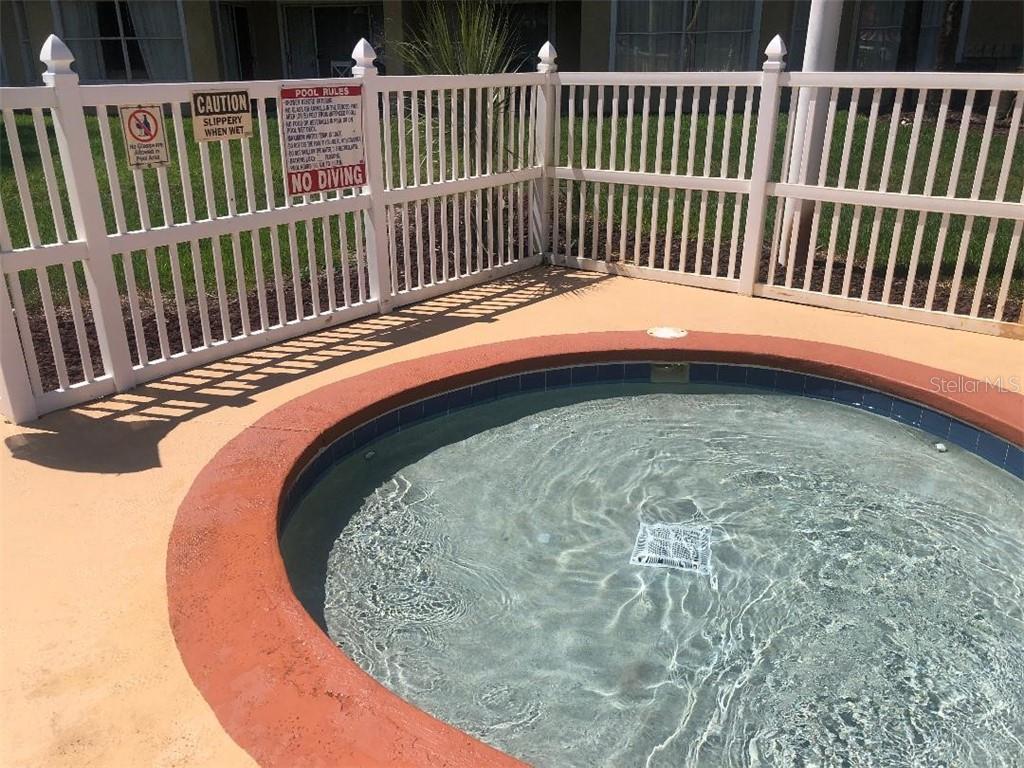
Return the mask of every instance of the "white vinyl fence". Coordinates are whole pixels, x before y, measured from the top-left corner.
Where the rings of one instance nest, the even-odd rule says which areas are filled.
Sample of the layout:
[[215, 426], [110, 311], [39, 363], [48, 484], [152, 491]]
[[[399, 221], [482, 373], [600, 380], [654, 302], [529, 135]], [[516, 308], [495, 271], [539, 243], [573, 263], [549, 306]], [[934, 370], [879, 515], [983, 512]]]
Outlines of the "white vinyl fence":
[[[488, 280], [550, 260], [571, 267], [656, 279], [992, 333], [1021, 334], [1023, 185], [1024, 141], [1020, 141], [1024, 75], [785, 73], [782, 40], [774, 39], [762, 73], [558, 73], [551, 44], [542, 47], [537, 73], [460, 76], [378, 77], [367, 41], [355, 46], [354, 80], [361, 83], [368, 183], [358, 190], [290, 196], [285, 191], [278, 120], [280, 87], [335, 84], [337, 80], [259, 81], [229, 85], [249, 89], [254, 125], [252, 138], [196, 143], [188, 127], [190, 92], [226, 84], [79, 85], [70, 51], [53, 35], [41, 51], [45, 86], [0, 89], [4, 140], [0, 231], [0, 409], [17, 422], [207, 362]], [[127, 166], [117, 107], [161, 103], [172, 157], [169, 167], [140, 171]]]
[[680, 283], [1002, 335], [1024, 336], [1021, 324], [1024, 143], [1021, 139], [1024, 75], [980, 73], [787, 73], [783, 71], [784, 46], [775, 38], [762, 73], [559, 73], [556, 121], [569, 124], [555, 133], [554, 261], [569, 266]]

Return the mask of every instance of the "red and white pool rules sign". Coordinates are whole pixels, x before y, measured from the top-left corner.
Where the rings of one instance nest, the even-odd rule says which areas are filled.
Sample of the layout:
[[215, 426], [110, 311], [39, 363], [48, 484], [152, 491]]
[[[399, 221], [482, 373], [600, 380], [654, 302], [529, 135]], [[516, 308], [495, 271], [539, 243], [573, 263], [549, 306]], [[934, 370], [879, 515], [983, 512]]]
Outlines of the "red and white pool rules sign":
[[297, 195], [363, 185], [367, 182], [361, 116], [362, 86], [340, 85], [281, 89], [283, 143], [285, 147], [285, 176], [289, 194]]

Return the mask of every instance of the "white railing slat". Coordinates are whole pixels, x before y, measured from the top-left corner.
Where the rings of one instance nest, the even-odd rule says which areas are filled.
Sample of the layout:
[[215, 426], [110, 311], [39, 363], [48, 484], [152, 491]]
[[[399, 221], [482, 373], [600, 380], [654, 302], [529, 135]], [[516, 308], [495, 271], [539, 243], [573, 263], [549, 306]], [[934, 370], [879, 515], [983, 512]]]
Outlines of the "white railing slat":
[[[797, 255], [791, 248], [795, 248], [801, 227], [803, 214], [803, 206], [793, 207], [791, 199], [786, 199], [780, 253], [786, 264], [785, 287], [792, 287]], [[802, 149], [797, 174], [798, 182], [806, 184], [809, 167], [812, 138], [816, 116], [821, 94], [819, 90], [813, 88], [807, 103], [807, 114], [804, 134], [800, 143]], [[808, 259], [813, 263], [814, 242], [808, 244]], [[794, 218], [787, 225], [787, 219], [791, 213]], [[794, 89], [793, 97], [798, 93]], [[863, 166], [868, 167], [866, 161]]]
[[[1021, 126], [1022, 110], [1024, 110], [1024, 91], [1016, 95], [999, 177], [993, 200], [1004, 201], [1010, 171], [1013, 164], [1013, 157]], [[970, 316], [977, 317], [984, 292], [991, 260], [991, 255], [999, 223], [994, 219], [989, 221], [988, 228], [971, 307]], [[1009, 262], [1015, 260], [1012, 248], [1007, 255]], [[991, 97], [997, 98], [994, 92]]]
[[[594, 162], [593, 168], [603, 168], [603, 150], [604, 96], [605, 86], [597, 86], [597, 107]], [[600, 192], [601, 188], [599, 184], [593, 184], [591, 251], [591, 258], [597, 259], [598, 255], [600, 204]]]
[[[700, 87], [694, 87], [692, 93], [692, 99], [690, 117], [690, 128], [687, 149], [686, 177], [692, 177], [694, 170], [695, 154], [700, 98]], [[684, 195], [683, 220], [682, 237], [678, 271], [684, 272], [689, 246], [689, 239], [691, 192], [691, 188], [686, 188]], [[698, 262], [700, 257], [698, 252]]]
[[[904, 93], [903, 89], [898, 88], [894, 95], [894, 101], [882, 163], [879, 191], [885, 193], [888, 189], [891, 165], [900, 124], [900, 116]], [[878, 241], [884, 212], [876, 208], [871, 231], [863, 285], [860, 298], [864, 301], [868, 299], [872, 282]], [[807, 273], [804, 286], [805, 290], [809, 287], [810, 272]]]
[[[973, 104], [975, 96], [975, 90], [969, 90], [965, 97], [965, 102], [963, 107], [954, 158], [947, 186], [946, 196], [951, 197], [955, 196], [960, 174], [968, 130], [973, 112]], [[936, 245], [928, 282], [926, 297], [924, 306], [927, 310], [932, 308], [947, 237], [949, 227], [950, 213], [943, 213], [940, 220]]]
[[[623, 156], [623, 171], [632, 172], [632, 144], [635, 103], [635, 87], [631, 83], [627, 88], [627, 108], [625, 146]], [[621, 213], [619, 221], [620, 228], [619, 259], [621, 263], [626, 263], [626, 221], [629, 205], [631, 186], [624, 185], [622, 189], [622, 196]]]
[[[590, 111], [590, 94], [591, 86], [583, 86], [581, 141], [581, 157], [580, 168], [587, 169], [589, 161], [589, 133]], [[586, 183], [580, 182], [578, 210], [579, 236], [577, 257], [582, 259], [585, 248], [586, 198]]]
[[[675, 106], [673, 118], [673, 133], [669, 174], [674, 177], [678, 172], [679, 150], [682, 122], [682, 107], [684, 95], [684, 87], [678, 86], [675, 91]], [[669, 189], [668, 196], [667, 218], [663, 254], [664, 269], [670, 269], [671, 249], [673, 243], [675, 208], [676, 198], [678, 193], [676, 189]], [[611, 217], [609, 211], [609, 232], [611, 227]]]
[[[935, 175], [943, 141], [950, 97], [950, 89], [943, 89], [940, 106], [937, 117], [923, 190], [924, 196], [931, 196], [934, 184]], [[902, 302], [904, 306], [910, 306], [920, 255], [920, 251], [928, 216], [927, 212], [921, 212], [918, 216], [911, 252], [911, 259]], [[941, 253], [936, 252], [933, 256], [933, 261], [941, 261]]]
[[[668, 90], [666, 86], [660, 86], [658, 116], [656, 134], [655, 158], [653, 172], [658, 173], [663, 173], [664, 138], [665, 130], [665, 120], [667, 105], [667, 94]], [[647, 267], [656, 267], [656, 241], [658, 237], [658, 215], [660, 208], [660, 199], [661, 187], [655, 187], [653, 194], [651, 222], [648, 245]]]
[[1012, 319], [1004, 317], [1004, 311], [1012, 279], [1013, 270], [1022, 252], [1022, 230], [1024, 230], [1024, 220], [1018, 220], [1014, 226], [1009, 244], [1007, 258], [1005, 263], [993, 319], [997, 321], [1007, 320], [1012, 322]]
[[[908, 153], [905, 163], [902, 183], [900, 189], [901, 194], [906, 195], [909, 191], [914, 168], [914, 163], [927, 94], [927, 90], [919, 93], [909, 143]], [[903, 221], [905, 213], [905, 208], [900, 208], [897, 212], [892, 237], [881, 299], [882, 303], [888, 304], [891, 290], [900, 242]]]
[[[702, 176], [706, 178], [711, 176], [712, 157], [715, 132], [714, 128], [717, 112], [718, 86], [712, 86], [710, 95], [704, 151], [704, 163]], [[700, 191], [700, 202], [698, 220], [697, 250], [695, 264], [695, 274], [702, 275], [705, 250], [705, 232], [707, 221], [708, 190], [703, 186]]]
[[[999, 92], [993, 91], [990, 95], [990, 102], [983, 133], [981, 145], [977, 159], [975, 175], [970, 196], [971, 201], [979, 201], [985, 173], [994, 125], [998, 110]], [[969, 215], [965, 221], [961, 242], [953, 277], [946, 311], [952, 313], [955, 309], [959, 294], [970, 239], [969, 234], [972, 230], [975, 220], [974, 215]], [[1024, 216], [1024, 206], [1020, 206], [1020, 216]], [[992, 203], [993, 207], [1000, 203]], [[991, 221], [988, 226], [993, 226]]]
[[[777, 199], [772, 235], [770, 241], [770, 250], [768, 270], [768, 284], [775, 284], [775, 278], [776, 266], [779, 262], [779, 251], [781, 244], [781, 236], [784, 226], [784, 201]], [[783, 173], [790, 165], [790, 160], [795, 132], [796, 119], [789, 117], [783, 144], [783, 153], [781, 167]]]
[[[426, 181], [428, 185], [434, 184], [434, 173], [436, 154], [433, 150], [434, 145], [433, 124], [433, 97], [434, 91], [429, 90], [425, 92], [425, 137], [427, 161], [426, 166]], [[435, 202], [436, 198], [432, 196], [428, 200], [428, 245], [430, 257], [430, 281], [432, 285], [438, 282], [437, 259], [437, 240], [435, 218]], [[440, 141], [440, 145], [443, 151], [444, 142]], [[439, 110], [443, 112], [443, 106], [439, 104]], [[442, 260], [447, 255], [442, 254]], [[493, 110], [490, 117], [493, 119]], [[443, 158], [440, 166], [443, 167]], [[443, 135], [443, 131], [438, 135]]]
[[3, 118], [8, 140], [8, 147], [10, 154], [23, 217], [29, 241], [30, 247], [39, 247], [41, 243], [37, 221], [25, 168], [25, 164], [20, 141], [12, 109], [3, 108]]

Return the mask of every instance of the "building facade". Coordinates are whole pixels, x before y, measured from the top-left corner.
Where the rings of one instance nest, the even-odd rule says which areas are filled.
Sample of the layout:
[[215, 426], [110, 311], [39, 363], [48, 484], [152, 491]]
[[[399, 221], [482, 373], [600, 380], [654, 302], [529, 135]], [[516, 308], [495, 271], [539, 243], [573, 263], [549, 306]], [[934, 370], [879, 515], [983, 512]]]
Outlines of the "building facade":
[[[0, 11], [1, 48], [0, 77], [6, 85], [39, 84], [38, 50], [51, 31], [62, 37], [74, 53], [82, 82], [202, 81], [343, 76], [349, 71], [352, 46], [362, 36], [376, 45], [383, 71], [399, 74], [403, 69], [394, 46], [416, 22], [422, 3], [413, 1], [263, 0], [1, 0]], [[506, 0], [524, 50], [524, 66], [532, 66], [532, 55], [546, 39], [555, 42], [562, 69], [597, 71], [737, 70], [757, 68], [768, 39], [780, 33], [789, 47], [789, 68], [800, 68], [811, 0], [550, 0], [541, 3]], [[1024, 4], [1019, 0], [845, 0], [836, 59], [836, 70], [944, 70], [1020, 71], [1024, 62]]]

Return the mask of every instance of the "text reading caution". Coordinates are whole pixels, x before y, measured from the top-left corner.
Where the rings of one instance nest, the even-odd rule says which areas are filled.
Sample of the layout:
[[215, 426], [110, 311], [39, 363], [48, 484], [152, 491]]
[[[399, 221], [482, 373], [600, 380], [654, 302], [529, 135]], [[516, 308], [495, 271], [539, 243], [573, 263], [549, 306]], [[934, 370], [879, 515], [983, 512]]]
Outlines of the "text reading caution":
[[252, 135], [252, 118], [250, 108], [250, 98], [247, 90], [192, 92], [192, 119], [195, 141], [214, 141], [247, 137]]
[[135, 106], [121, 106], [119, 110], [126, 147], [128, 164], [134, 168], [153, 168], [169, 164], [169, 153], [164, 130], [162, 107], [158, 105], [139, 105]]
[[285, 171], [289, 195], [299, 195], [366, 184], [366, 174], [361, 114], [362, 86], [323, 86], [319, 87], [281, 88], [281, 127], [285, 148]]

